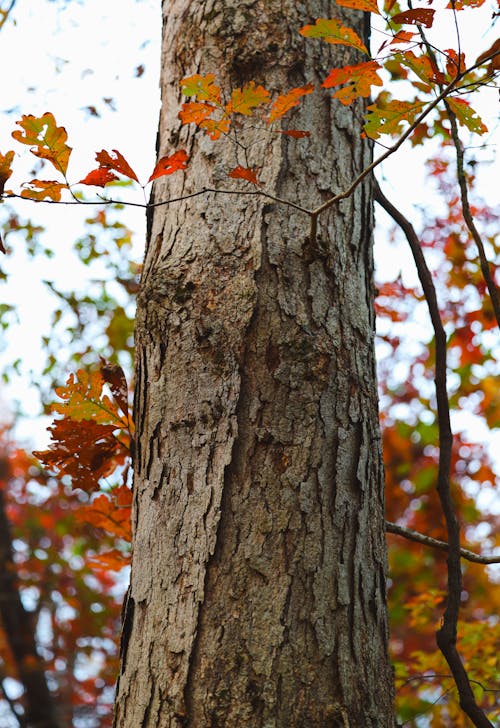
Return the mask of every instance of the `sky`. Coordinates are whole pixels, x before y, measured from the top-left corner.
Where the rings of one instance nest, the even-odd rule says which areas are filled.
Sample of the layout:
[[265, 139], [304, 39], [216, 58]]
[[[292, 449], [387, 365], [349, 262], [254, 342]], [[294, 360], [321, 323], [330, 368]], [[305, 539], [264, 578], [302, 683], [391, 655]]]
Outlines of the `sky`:
[[[74, 147], [69, 177], [76, 180], [95, 167], [95, 151], [119, 149], [142, 179], [147, 179], [155, 163], [155, 144], [159, 107], [159, 72], [161, 17], [160, 0], [17, 0], [12, 17], [0, 32], [0, 60], [3, 71], [0, 116], [0, 152], [12, 148], [24, 152], [11, 139], [11, 133], [22, 114], [40, 115], [49, 109], [69, 133], [69, 144]], [[18, 436], [31, 439], [36, 447], [45, 448], [47, 419], [40, 418], [37, 390], [30, 385], [29, 371], [41, 371], [44, 360], [39, 337], [50, 334], [50, 314], [56, 303], [42, 280], [50, 280], [67, 285], [84, 285], [81, 267], [76, 266], [71, 248], [76, 236], [81, 235], [88, 209], [58, 208], [56, 215], [52, 206], [20, 202], [15, 204], [19, 212], [48, 227], [43, 241], [57, 252], [52, 260], [30, 260], [19, 237], [17, 248], [2, 263], [8, 275], [8, 285], [1, 286], [3, 301], [18, 305], [19, 324], [10, 328], [7, 348], [0, 352], [0, 364], [21, 357], [19, 375], [0, 391], [6, 410], [17, 399], [28, 416], [17, 422]], [[417, 207], [431, 203], [421, 150], [406, 146], [378, 170], [386, 192], [408, 216], [419, 215]], [[480, 191], [493, 203], [497, 203], [498, 169], [494, 162], [498, 136], [498, 91], [485, 92], [477, 108], [491, 132], [480, 140], [486, 145], [473, 153], [486, 163], [479, 168]], [[490, 46], [496, 30], [489, 21], [490, 8], [459, 13], [461, 43], [469, 61]], [[394, 277], [402, 270], [407, 284], [412, 285], [416, 279], [410, 254], [404, 245], [396, 250], [387, 244], [387, 219], [380, 213], [376, 242], [376, 260], [388, 278]], [[125, 221], [135, 232], [133, 256], [141, 261], [145, 235], [144, 211], [127, 208]], [[29, 175], [28, 153], [15, 158], [16, 175], [8, 182], [14, 188]], [[444, 3], [435, 3], [440, 17], [450, 21], [446, 34], [453, 46], [456, 35], [451, 12], [442, 10]], [[376, 50], [384, 39], [375, 27], [372, 32], [372, 50]], [[500, 437], [494, 436], [494, 449], [500, 454]], [[429, 39], [440, 41], [430, 29]], [[477, 431], [480, 440], [488, 434]], [[0, 0], [0, 8], [11, 4]]]

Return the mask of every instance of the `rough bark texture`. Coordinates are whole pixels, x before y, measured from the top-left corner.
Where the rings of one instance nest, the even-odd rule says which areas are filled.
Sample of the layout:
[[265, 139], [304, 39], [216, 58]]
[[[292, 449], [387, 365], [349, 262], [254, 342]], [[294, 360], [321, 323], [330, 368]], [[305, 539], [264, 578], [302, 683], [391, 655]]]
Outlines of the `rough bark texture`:
[[[137, 357], [134, 546], [131, 585], [124, 615], [122, 668], [115, 717], [115, 727], [229, 726], [386, 728], [393, 725], [391, 673], [387, 653], [383, 488], [373, 344], [372, 210], [370, 183], [319, 220], [319, 245], [308, 244], [308, 218], [298, 211], [252, 197], [208, 195], [154, 209], [137, 312]], [[318, 17], [339, 17], [363, 34], [363, 15], [321, 0], [303, 5], [286, 0], [175, 0], [165, 3], [159, 155], [184, 146], [191, 156], [190, 171], [155, 184], [154, 201], [195, 191], [206, 185], [230, 187], [226, 173], [242, 160], [228, 141], [213, 142], [196, 129], [179, 125], [179, 79], [190, 74], [214, 72], [226, 90], [254, 79], [274, 92], [322, 79], [333, 66], [357, 61], [348, 49], [301, 38], [297, 29]], [[326, 91], [308, 97], [290, 120], [290, 128], [311, 129], [311, 140], [295, 140], [276, 135], [251, 146], [249, 163], [265, 165], [262, 174], [267, 189], [311, 208], [348, 184], [370, 161], [370, 148], [360, 137], [360, 110], [334, 104]], [[246, 144], [263, 137], [250, 130], [241, 137]]]

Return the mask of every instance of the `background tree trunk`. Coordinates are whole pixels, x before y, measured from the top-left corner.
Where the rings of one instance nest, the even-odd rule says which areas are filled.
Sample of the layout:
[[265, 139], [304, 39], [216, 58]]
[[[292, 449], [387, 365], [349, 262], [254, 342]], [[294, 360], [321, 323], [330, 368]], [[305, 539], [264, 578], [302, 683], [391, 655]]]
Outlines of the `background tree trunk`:
[[[131, 585], [124, 615], [122, 666], [114, 725], [122, 727], [211, 726], [347, 726], [362, 728], [393, 726], [392, 681], [387, 649], [383, 484], [373, 343], [372, 201], [368, 182], [320, 220], [318, 246], [308, 244], [309, 219], [298, 211], [251, 197], [208, 194], [154, 210], [137, 310], [137, 353], [134, 545]], [[174, 1], [165, 2], [159, 156], [185, 146], [191, 158], [189, 172], [156, 182], [154, 200], [191, 193], [207, 185], [230, 187], [226, 173], [243, 160], [228, 140], [212, 142], [201, 132], [178, 122], [180, 78], [195, 73], [215, 73], [224, 90], [255, 81], [276, 93], [311, 81], [318, 85], [332, 67], [360, 60], [346, 48], [303, 39], [297, 29], [318, 17], [339, 17], [363, 34], [363, 15], [321, 0], [304, 6], [285, 0]], [[369, 145], [360, 138], [360, 107], [342, 108], [325, 92], [315, 92], [290, 119], [291, 128], [311, 130], [311, 140], [296, 140], [249, 130], [240, 139], [251, 146], [249, 163], [261, 166], [266, 189], [311, 208], [351, 181], [371, 160]]]

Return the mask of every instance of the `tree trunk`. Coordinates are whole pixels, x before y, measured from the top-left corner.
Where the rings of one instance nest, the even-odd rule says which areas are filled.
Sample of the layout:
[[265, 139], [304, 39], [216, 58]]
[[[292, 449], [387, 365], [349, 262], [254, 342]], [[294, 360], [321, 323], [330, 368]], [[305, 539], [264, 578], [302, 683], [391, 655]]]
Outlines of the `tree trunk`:
[[[231, 726], [383, 728], [394, 725], [391, 674], [387, 651], [383, 485], [373, 342], [372, 227], [371, 189], [368, 180], [347, 200], [320, 218], [318, 245], [308, 243], [309, 220], [302, 212], [252, 196], [207, 194], [154, 209], [138, 303], [134, 536], [131, 584], [125, 609], [115, 727]], [[207, 186], [246, 189], [251, 185], [227, 179], [227, 172], [244, 161], [229, 140], [212, 141], [198, 129], [179, 126], [180, 79], [194, 73], [213, 73], [226, 91], [254, 80], [276, 94], [311, 81], [318, 85], [332, 67], [360, 61], [349, 49], [302, 38], [297, 29], [318, 17], [339, 17], [363, 34], [363, 15], [322, 0], [313, 3], [306, 17], [301, 3], [274, 0], [165, 1], [161, 84], [163, 101], [159, 132], [159, 156], [186, 147], [191, 159], [189, 171], [155, 183], [154, 201], [186, 195]], [[369, 144], [360, 138], [360, 107], [344, 108], [323, 91], [316, 91], [290, 118], [291, 128], [311, 130], [311, 138], [298, 140], [249, 129], [239, 139], [250, 148], [250, 165], [261, 165], [265, 189], [310, 209], [346, 186], [371, 160]]]

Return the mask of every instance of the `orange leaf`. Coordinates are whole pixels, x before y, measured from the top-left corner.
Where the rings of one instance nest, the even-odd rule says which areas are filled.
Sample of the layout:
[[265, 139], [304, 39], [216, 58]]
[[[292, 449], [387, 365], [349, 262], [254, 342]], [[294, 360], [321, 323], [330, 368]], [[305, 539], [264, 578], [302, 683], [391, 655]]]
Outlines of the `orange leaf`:
[[219, 120], [207, 119], [201, 122], [199, 126], [207, 133], [212, 140], [216, 140], [220, 138], [221, 135], [228, 133], [231, 122], [229, 118], [223, 118]]
[[182, 122], [184, 124], [194, 123], [198, 125], [206, 118], [210, 116], [212, 112], [217, 108], [207, 102], [188, 102], [183, 104], [181, 110], [178, 115], [178, 117]]
[[428, 28], [432, 27], [435, 10], [426, 8], [420, 8], [416, 9], [412, 9], [392, 16], [391, 21], [396, 24], [400, 25], [407, 24], [419, 24]]
[[338, 98], [343, 105], [348, 105], [358, 97], [369, 97], [372, 85], [380, 86], [384, 85], [382, 80], [378, 75], [376, 70], [382, 67], [375, 61], [370, 61], [352, 66], [344, 66], [343, 68], [333, 69], [323, 83], [321, 87], [330, 88], [348, 82], [348, 86], [335, 92], [334, 97]]
[[22, 190], [21, 197], [36, 200], [41, 200], [48, 198], [56, 202], [59, 202], [61, 198], [61, 191], [64, 189], [68, 189], [68, 185], [57, 181], [48, 181], [33, 179], [28, 183], [22, 186], [26, 188]]
[[259, 184], [256, 174], [255, 170], [249, 168], [245, 168], [241, 166], [236, 166], [227, 176], [237, 179], [243, 179], [248, 181], [255, 185]]
[[188, 156], [186, 150], [179, 150], [171, 155], [162, 157], [157, 163], [148, 181], [149, 182], [162, 176], [171, 174], [178, 170], [182, 170], [187, 168], [187, 164]]
[[226, 114], [237, 113], [244, 115], [252, 115], [253, 109], [261, 105], [269, 102], [270, 94], [264, 87], [255, 85], [255, 82], [250, 81], [250, 83], [244, 86], [243, 89], [237, 88], [233, 90], [230, 101], [226, 107]]
[[87, 561], [91, 567], [99, 571], [109, 572], [110, 571], [119, 571], [130, 564], [130, 555], [123, 553], [117, 549], [111, 549], [111, 550], [89, 557]]
[[270, 115], [268, 121], [269, 124], [280, 118], [292, 108], [299, 105], [299, 100], [301, 97], [310, 93], [314, 90], [314, 84], [308, 84], [304, 86], [294, 88], [285, 94], [278, 96], [272, 105]]
[[410, 31], [400, 30], [395, 35], [391, 41], [391, 45], [393, 44], [409, 42], [418, 34]]
[[53, 410], [76, 421], [91, 420], [97, 423], [113, 425], [114, 429], [119, 428], [128, 429], [128, 420], [120, 415], [115, 405], [108, 396], [102, 394], [103, 385], [105, 380], [100, 370], [89, 372], [81, 369], [75, 374], [70, 374], [65, 386], [56, 388], [57, 395], [65, 401], [61, 404], [53, 403]]
[[377, 0], [336, 0], [337, 5], [355, 9], [366, 12], [372, 12], [380, 15], [377, 4]]
[[121, 153], [114, 149], [112, 152], [114, 156], [113, 158], [107, 151], [103, 150], [96, 154], [96, 160], [99, 164], [101, 168], [114, 170], [125, 176], [138, 182], [139, 182], [138, 178]]
[[11, 167], [14, 157], [14, 151], [9, 151], [4, 155], [0, 154], [0, 194], [3, 194], [4, 189], [6, 181], [11, 177], [12, 171]]
[[331, 44], [340, 44], [353, 47], [365, 53], [368, 53], [367, 49], [357, 34], [352, 29], [345, 26], [337, 19], [317, 19], [315, 25], [307, 25], [300, 29], [299, 33], [306, 37], [318, 37]]
[[455, 78], [459, 72], [465, 71], [465, 57], [463, 53], [460, 54], [460, 60], [458, 55], [454, 49], [448, 49], [443, 52], [447, 55], [446, 65], [447, 73], [451, 79]]
[[111, 534], [127, 541], [131, 540], [130, 514], [131, 512], [130, 505], [126, 506], [121, 506], [117, 504], [113, 489], [109, 495], [102, 494], [95, 497], [91, 504], [80, 510], [75, 514], [78, 519], [83, 522], [88, 523], [95, 527], [101, 528]]
[[51, 162], [55, 168], [65, 176], [72, 148], [66, 144], [67, 134], [64, 127], [57, 127], [53, 113], [47, 112], [41, 117], [36, 117], [32, 115], [23, 115], [21, 120], [16, 123], [23, 129], [12, 132], [13, 138], [22, 143], [32, 146], [30, 151], [36, 156]]
[[79, 181], [79, 183], [87, 185], [103, 187], [108, 183], [117, 180], [118, 178], [115, 174], [106, 168], [100, 167], [97, 169], [93, 170], [86, 175], [86, 177]]

